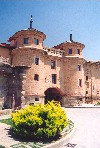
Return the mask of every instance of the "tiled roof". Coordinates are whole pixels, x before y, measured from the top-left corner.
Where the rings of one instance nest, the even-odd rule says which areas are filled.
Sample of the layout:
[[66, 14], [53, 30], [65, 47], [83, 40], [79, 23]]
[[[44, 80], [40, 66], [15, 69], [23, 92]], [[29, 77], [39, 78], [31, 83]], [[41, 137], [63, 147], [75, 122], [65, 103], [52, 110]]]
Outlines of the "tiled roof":
[[82, 46], [85, 47], [85, 45], [79, 42], [72, 41], [68, 41], [61, 43], [53, 47], [56, 48], [58, 47], [59, 49], [59, 45], [60, 46], [67, 43], [70, 44], [77, 44]]
[[44, 33], [33, 28], [34, 29], [27, 29], [16, 32], [13, 36], [8, 39], [9, 42], [12, 40], [17, 38], [19, 34], [20, 35], [22, 34], [20, 33], [27, 31], [25, 32], [30, 31], [37, 32], [42, 35], [43, 35], [45, 40], [46, 36]]

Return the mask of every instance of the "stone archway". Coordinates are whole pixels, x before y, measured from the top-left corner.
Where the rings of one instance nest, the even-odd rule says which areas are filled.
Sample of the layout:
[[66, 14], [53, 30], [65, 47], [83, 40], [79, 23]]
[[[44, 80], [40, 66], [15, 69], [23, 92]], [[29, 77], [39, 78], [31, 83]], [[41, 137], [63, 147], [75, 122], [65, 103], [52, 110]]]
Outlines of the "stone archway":
[[44, 92], [45, 96], [45, 103], [49, 102], [47, 101], [52, 101], [53, 100], [61, 103], [59, 104], [62, 104], [62, 99], [63, 95], [62, 91], [58, 88], [49, 88]]

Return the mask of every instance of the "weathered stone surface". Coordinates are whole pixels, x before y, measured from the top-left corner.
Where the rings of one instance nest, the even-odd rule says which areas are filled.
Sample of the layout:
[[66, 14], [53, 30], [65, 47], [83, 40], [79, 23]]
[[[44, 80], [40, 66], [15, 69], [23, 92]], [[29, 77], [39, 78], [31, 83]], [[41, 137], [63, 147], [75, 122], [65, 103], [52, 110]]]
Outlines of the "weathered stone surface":
[[[7, 63], [0, 62], [0, 76], [5, 84], [1, 83], [0, 86], [0, 91], [3, 96], [0, 98], [2, 107], [2, 103], [5, 108], [15, 108], [19, 106], [23, 106], [27, 104], [37, 103], [45, 103], [45, 99], [47, 98], [46, 90], [50, 88], [54, 88], [54, 92], [52, 92], [51, 96], [55, 97], [51, 99], [57, 100], [57, 96], [63, 106], [71, 105], [72, 106], [83, 103], [96, 102], [100, 99], [100, 62], [88, 62], [82, 57], [82, 53], [84, 46], [83, 44], [73, 41], [61, 43], [53, 48], [48, 48], [43, 46], [43, 42], [46, 37], [43, 33], [33, 29], [31, 30], [23, 30], [16, 33], [9, 39], [10, 44], [9, 49], [7, 45], [0, 46], [1, 55], [2, 59], [9, 59]], [[52, 74], [56, 74], [56, 84], [52, 83]], [[51, 60], [55, 61], [56, 65], [54, 69], [51, 69]], [[35, 65], [35, 57], [39, 58], [39, 64]], [[24, 38], [28, 38], [28, 44], [24, 44]], [[33, 79], [36, 74], [38, 75], [38, 81]], [[38, 40], [38, 45], [35, 45], [34, 38]], [[69, 54], [69, 49], [72, 49], [72, 54]], [[81, 66], [80, 71], [78, 68], [79, 64]], [[79, 84], [79, 80], [81, 80], [81, 87]], [[88, 76], [88, 80], [86, 80], [86, 76]], [[51, 97], [49, 93], [48, 96]]]

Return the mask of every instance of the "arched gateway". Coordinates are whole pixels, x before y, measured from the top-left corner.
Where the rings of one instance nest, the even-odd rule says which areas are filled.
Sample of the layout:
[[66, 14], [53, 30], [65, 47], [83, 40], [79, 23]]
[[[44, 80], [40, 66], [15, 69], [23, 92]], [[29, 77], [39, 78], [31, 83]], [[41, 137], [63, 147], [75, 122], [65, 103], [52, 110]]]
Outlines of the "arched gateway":
[[62, 92], [59, 88], [49, 88], [44, 92], [45, 94], [45, 103], [49, 102], [47, 101], [52, 101], [53, 100], [61, 103], [62, 105], [62, 98], [64, 94]]

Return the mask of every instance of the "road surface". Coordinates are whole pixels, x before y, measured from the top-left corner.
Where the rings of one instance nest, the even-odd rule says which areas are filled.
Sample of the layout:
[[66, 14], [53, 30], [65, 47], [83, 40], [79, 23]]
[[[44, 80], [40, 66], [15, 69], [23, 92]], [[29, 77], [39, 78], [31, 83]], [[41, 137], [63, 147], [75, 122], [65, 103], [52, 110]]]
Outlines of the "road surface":
[[61, 148], [100, 148], [100, 108], [67, 108], [65, 109], [68, 117], [75, 123], [76, 129], [75, 133], [73, 135], [69, 140], [65, 142]]

